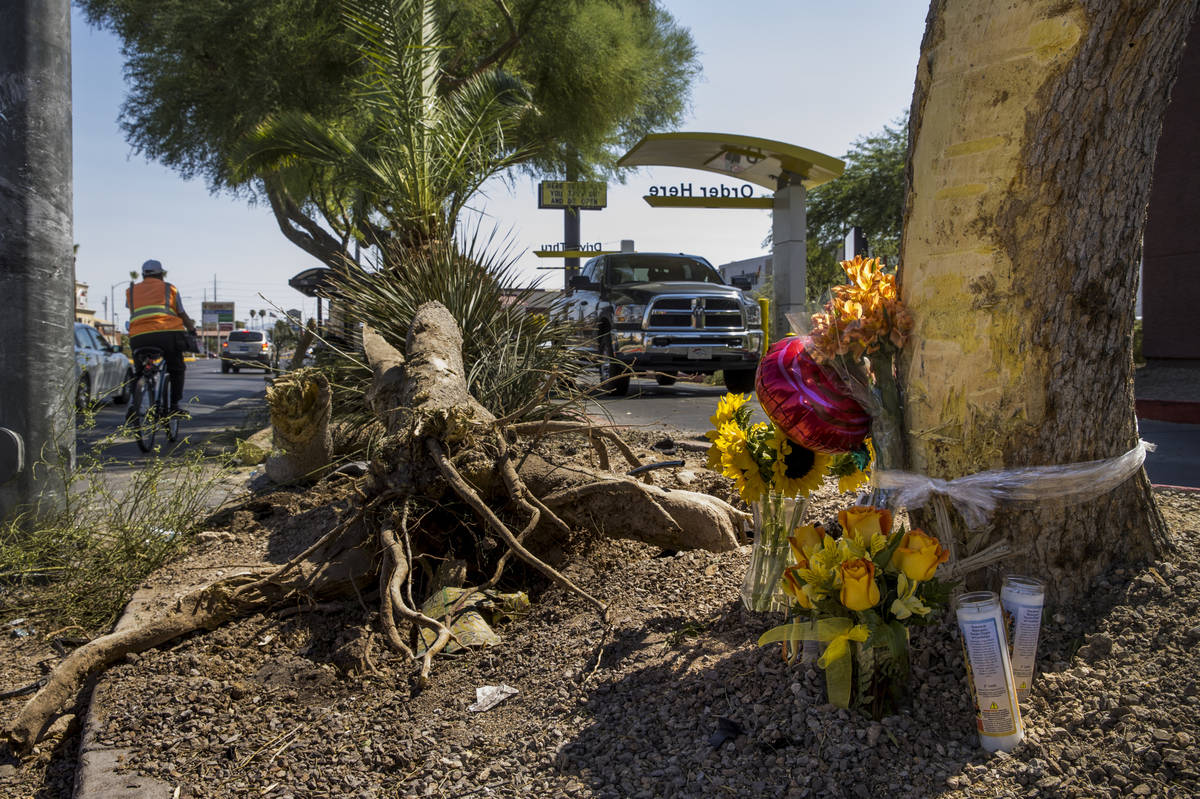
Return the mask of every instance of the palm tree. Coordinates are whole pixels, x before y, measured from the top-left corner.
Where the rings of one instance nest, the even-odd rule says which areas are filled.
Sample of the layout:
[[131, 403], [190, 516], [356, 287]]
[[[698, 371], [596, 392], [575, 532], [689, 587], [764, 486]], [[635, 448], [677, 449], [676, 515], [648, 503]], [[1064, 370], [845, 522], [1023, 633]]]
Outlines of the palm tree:
[[408, 248], [451, 237], [460, 211], [485, 180], [532, 154], [506, 146], [506, 137], [531, 107], [520, 81], [499, 69], [481, 72], [440, 93], [442, 49], [433, 0], [345, 0], [347, 22], [365, 67], [354, 97], [362, 112], [357, 118], [332, 124], [299, 112], [283, 112], [263, 122], [236, 153], [239, 177], [283, 181], [307, 170], [321, 170], [352, 199], [345, 211], [354, 235], [368, 245], [381, 245], [379, 230]]

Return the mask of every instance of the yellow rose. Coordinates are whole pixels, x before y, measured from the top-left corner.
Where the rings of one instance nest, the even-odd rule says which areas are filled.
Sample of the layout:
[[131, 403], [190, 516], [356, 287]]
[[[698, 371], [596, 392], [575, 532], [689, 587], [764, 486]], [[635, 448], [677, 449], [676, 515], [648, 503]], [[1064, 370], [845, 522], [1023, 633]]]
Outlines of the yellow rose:
[[924, 581], [932, 578], [938, 565], [948, 560], [949, 552], [942, 548], [937, 538], [927, 535], [922, 529], [913, 529], [905, 534], [898, 549], [894, 553], [891, 564], [902, 571], [908, 579], [915, 581]]
[[880, 600], [880, 592], [874, 578], [875, 566], [873, 562], [864, 558], [846, 560], [839, 566], [842, 582], [840, 601], [846, 608], [856, 611], [864, 611], [878, 604]]
[[799, 574], [799, 570], [809, 568], [806, 560], [785, 569], [781, 581], [783, 591], [797, 602], [802, 608], [812, 609], [813, 605], [810, 599], [803, 589], [805, 582]]
[[890, 532], [893, 520], [892, 514], [888, 509], [869, 506], [855, 506], [839, 511], [838, 520], [844, 531], [844, 536], [850, 537], [865, 547], [869, 547], [873, 535], [886, 535]]
[[798, 526], [793, 531], [793, 535], [788, 538], [793, 559], [797, 563], [805, 561], [810, 554], [820, 550], [823, 546], [825, 534], [824, 528], [819, 524]]

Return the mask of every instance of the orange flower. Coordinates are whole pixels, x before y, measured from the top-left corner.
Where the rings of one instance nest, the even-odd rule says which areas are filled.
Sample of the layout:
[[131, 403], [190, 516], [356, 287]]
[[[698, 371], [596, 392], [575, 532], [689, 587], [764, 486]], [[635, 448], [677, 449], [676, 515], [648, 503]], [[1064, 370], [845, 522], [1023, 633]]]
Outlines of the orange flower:
[[815, 358], [827, 360], [837, 355], [848, 355], [857, 359], [886, 347], [902, 348], [912, 328], [912, 317], [899, 300], [895, 276], [885, 272], [879, 259], [867, 259], [857, 256], [854, 260], [840, 262], [850, 283], [834, 286], [831, 290], [831, 299], [826, 305], [823, 313], [814, 315], [811, 333], [814, 343], [812, 351]]
[[871, 538], [875, 535], [887, 535], [891, 530], [893, 519], [891, 511], [885, 508], [879, 508], [871, 506], [854, 506], [838, 512], [838, 520], [843, 529], [845, 536], [851, 538], [865, 548], [870, 546]]
[[803, 589], [805, 582], [799, 574], [800, 570], [808, 568], [807, 560], [803, 560], [796, 565], [786, 568], [781, 579], [782, 588], [785, 593], [792, 598], [804, 609], [813, 609], [813, 603]]
[[880, 592], [875, 580], [875, 564], [867, 558], [844, 560], [839, 566], [842, 582], [840, 601], [846, 608], [856, 611], [864, 611], [878, 604], [880, 600]]
[[938, 566], [948, 560], [949, 552], [942, 548], [937, 538], [927, 535], [922, 529], [912, 529], [905, 534], [898, 549], [894, 553], [891, 564], [902, 571], [908, 579], [915, 581], [924, 581], [932, 578]]
[[789, 542], [793, 559], [797, 563], [804, 561], [812, 553], [822, 548], [825, 535], [824, 527], [819, 524], [797, 526], [789, 538]]

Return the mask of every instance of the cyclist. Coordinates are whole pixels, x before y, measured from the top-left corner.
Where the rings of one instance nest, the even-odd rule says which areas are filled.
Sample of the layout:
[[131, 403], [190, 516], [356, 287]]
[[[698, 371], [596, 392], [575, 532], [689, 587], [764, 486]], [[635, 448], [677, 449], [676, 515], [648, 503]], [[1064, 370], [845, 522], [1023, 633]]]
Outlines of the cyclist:
[[163, 354], [170, 381], [170, 407], [173, 414], [188, 415], [180, 406], [183, 394], [185, 371], [184, 353], [190, 348], [184, 331], [196, 336], [195, 324], [183, 309], [178, 289], [164, 279], [166, 273], [160, 261], [151, 259], [144, 262], [141, 269], [143, 281], [130, 284], [126, 297], [130, 315], [129, 333], [132, 351], [147, 347], [159, 349]]

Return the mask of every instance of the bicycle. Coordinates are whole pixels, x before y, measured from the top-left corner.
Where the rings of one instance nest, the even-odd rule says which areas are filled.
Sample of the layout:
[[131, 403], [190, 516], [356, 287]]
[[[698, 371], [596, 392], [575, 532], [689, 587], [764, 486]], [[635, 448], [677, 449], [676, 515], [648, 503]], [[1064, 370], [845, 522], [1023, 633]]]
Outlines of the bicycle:
[[134, 431], [136, 443], [141, 451], [150, 452], [154, 446], [154, 440], [160, 428], [164, 430], [167, 442], [175, 442], [178, 438], [180, 416], [170, 412], [170, 376], [165, 369], [165, 362], [162, 351], [156, 348], [145, 347], [134, 350], [136, 369], [135, 385], [129, 407], [128, 422]]

